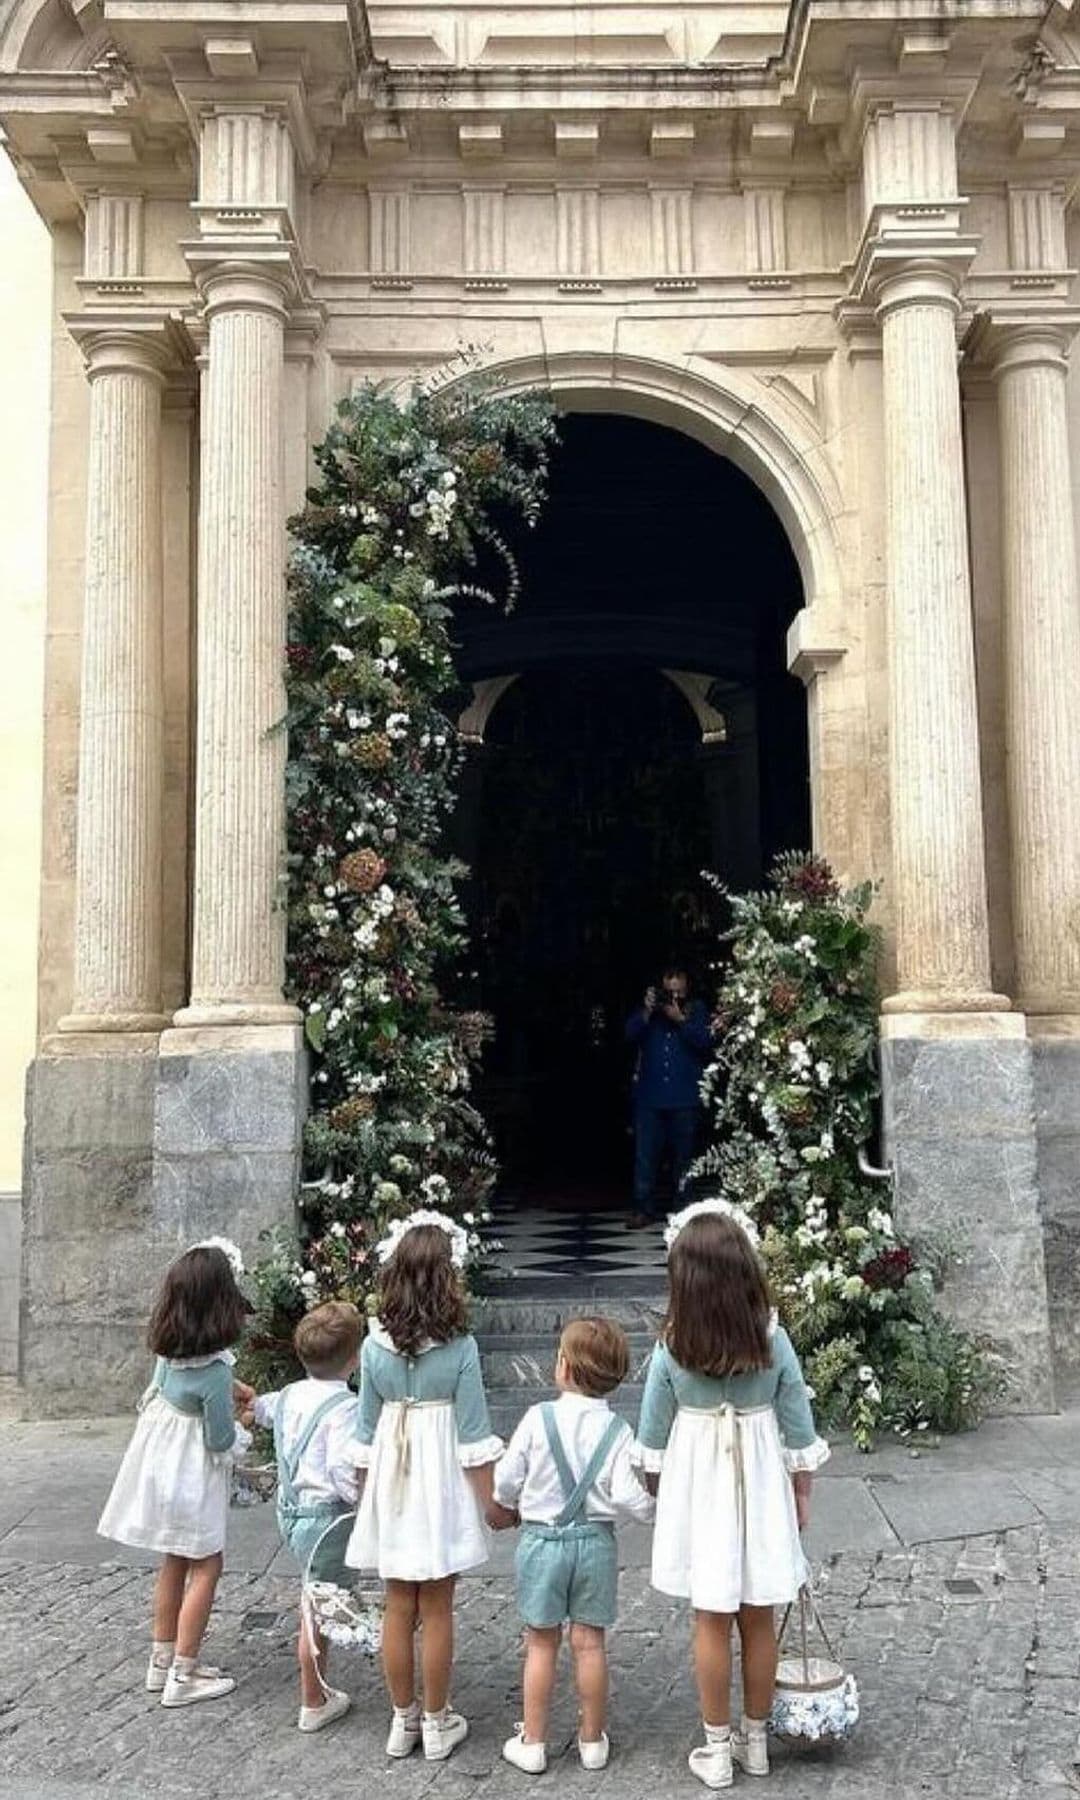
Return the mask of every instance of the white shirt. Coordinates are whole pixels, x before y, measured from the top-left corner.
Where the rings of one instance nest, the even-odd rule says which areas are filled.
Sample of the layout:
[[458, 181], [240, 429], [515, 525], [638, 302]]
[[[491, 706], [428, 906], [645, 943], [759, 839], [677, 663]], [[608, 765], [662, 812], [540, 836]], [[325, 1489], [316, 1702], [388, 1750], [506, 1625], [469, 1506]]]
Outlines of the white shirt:
[[[357, 1472], [352, 1452], [356, 1419], [356, 1399], [350, 1395], [351, 1403], [339, 1402], [317, 1426], [300, 1461], [293, 1484], [306, 1501], [341, 1500], [355, 1506], [358, 1497]], [[331, 1394], [348, 1392], [346, 1381], [308, 1377], [289, 1386], [283, 1391], [283, 1451], [289, 1457], [311, 1417]], [[255, 1402], [255, 1419], [259, 1425], [273, 1430], [279, 1394], [272, 1392], [258, 1396]]]
[[[518, 1511], [524, 1522], [554, 1523], [566, 1502], [547, 1438], [540, 1405], [530, 1408], [515, 1430], [494, 1474], [494, 1496], [502, 1506]], [[633, 1435], [628, 1425], [623, 1427], [586, 1499], [585, 1516], [590, 1519], [612, 1519], [622, 1509], [645, 1521], [652, 1520], [656, 1504], [641, 1485], [631, 1460]], [[566, 1392], [555, 1403], [556, 1422], [567, 1460], [576, 1481], [582, 1475], [613, 1414], [607, 1400]]]

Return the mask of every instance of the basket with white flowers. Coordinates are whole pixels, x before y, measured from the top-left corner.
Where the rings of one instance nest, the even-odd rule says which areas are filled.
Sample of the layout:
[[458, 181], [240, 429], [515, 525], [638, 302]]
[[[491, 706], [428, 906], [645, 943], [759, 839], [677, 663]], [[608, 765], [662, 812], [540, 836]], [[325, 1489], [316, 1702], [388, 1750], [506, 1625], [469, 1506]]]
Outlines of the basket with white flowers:
[[850, 1740], [857, 1726], [860, 1714], [858, 1688], [854, 1675], [846, 1671], [834, 1651], [809, 1588], [805, 1585], [785, 1614], [780, 1633], [775, 1695], [769, 1723], [772, 1734], [791, 1746], [838, 1746]]

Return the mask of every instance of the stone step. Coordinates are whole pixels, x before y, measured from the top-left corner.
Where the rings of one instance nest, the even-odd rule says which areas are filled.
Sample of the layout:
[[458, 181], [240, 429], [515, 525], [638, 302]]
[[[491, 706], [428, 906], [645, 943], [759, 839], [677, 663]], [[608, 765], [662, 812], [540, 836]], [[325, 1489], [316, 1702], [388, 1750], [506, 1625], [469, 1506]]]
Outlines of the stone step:
[[[558, 1337], [553, 1333], [511, 1333], [485, 1334], [480, 1338], [481, 1360], [485, 1383], [489, 1393], [499, 1389], [533, 1388], [550, 1383]], [[655, 1339], [654, 1331], [629, 1330], [631, 1379], [640, 1379], [651, 1355]]]
[[630, 1334], [646, 1332], [654, 1335], [663, 1315], [664, 1298], [662, 1289], [656, 1288], [639, 1296], [604, 1295], [584, 1297], [551, 1294], [550, 1285], [544, 1296], [525, 1295], [515, 1292], [482, 1295], [475, 1300], [472, 1311], [472, 1329], [481, 1341], [506, 1335], [550, 1336], [553, 1354], [556, 1337], [570, 1320], [583, 1316], [597, 1316], [615, 1319]]
[[[528, 1407], [545, 1401], [558, 1399], [558, 1390], [552, 1385], [541, 1385], [534, 1387], [523, 1387], [513, 1394], [504, 1389], [488, 1390], [489, 1412], [493, 1431], [504, 1439], [508, 1438]], [[614, 1412], [636, 1428], [643, 1392], [642, 1383], [626, 1382], [611, 1397], [610, 1403]]]

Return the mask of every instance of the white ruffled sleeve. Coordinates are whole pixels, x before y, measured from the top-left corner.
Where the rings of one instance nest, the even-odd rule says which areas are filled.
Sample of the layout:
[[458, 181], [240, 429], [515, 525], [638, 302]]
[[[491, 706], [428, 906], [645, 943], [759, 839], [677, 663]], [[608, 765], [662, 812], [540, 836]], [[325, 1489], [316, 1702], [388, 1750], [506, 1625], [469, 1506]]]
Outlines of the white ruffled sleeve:
[[813, 1472], [823, 1465], [831, 1455], [829, 1445], [818, 1436], [808, 1445], [795, 1449], [785, 1447], [783, 1451], [784, 1464], [789, 1473], [804, 1472]]
[[504, 1449], [504, 1442], [498, 1435], [491, 1434], [483, 1438], [470, 1443], [459, 1444], [458, 1457], [460, 1466], [465, 1469], [479, 1467], [498, 1461]]

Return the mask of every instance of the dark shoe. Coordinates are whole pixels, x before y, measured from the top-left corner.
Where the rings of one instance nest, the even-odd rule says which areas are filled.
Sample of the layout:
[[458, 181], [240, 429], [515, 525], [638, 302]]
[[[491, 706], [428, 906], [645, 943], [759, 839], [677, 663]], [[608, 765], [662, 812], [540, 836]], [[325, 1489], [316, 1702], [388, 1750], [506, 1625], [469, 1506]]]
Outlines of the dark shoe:
[[648, 1214], [641, 1212], [634, 1212], [627, 1217], [626, 1225], [628, 1230], [641, 1230], [649, 1228], [653, 1222], [652, 1218]]

